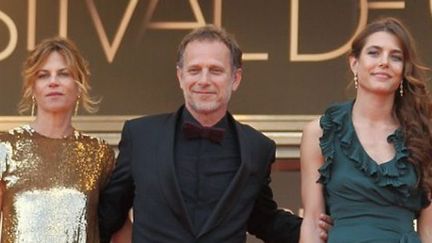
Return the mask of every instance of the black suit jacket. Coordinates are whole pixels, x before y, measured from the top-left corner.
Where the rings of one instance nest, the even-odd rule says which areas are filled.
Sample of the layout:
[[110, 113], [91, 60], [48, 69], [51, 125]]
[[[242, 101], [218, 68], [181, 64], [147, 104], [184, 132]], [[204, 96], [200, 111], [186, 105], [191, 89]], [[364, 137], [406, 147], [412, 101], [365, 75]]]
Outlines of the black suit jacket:
[[229, 121], [235, 124], [240, 150], [241, 164], [236, 174], [207, 221], [198, 232], [194, 232], [176, 177], [174, 159], [174, 147], [176, 124], [179, 118], [182, 107], [177, 113], [144, 117], [127, 121], [124, 126], [119, 147], [120, 152], [109, 184], [101, 194], [99, 210], [99, 220], [102, 243], [109, 242], [111, 235], [121, 227], [125, 220], [129, 209], [133, 206], [133, 242], [139, 243], [150, 242], [157, 242], [190, 243], [194, 242], [217, 243], [236, 243], [245, 242], [246, 230], [267, 242], [298, 242], [301, 219], [294, 215], [277, 209], [270, 186], [270, 167], [274, 160], [275, 148], [274, 142], [249, 126], [236, 122], [232, 116], [228, 115]]

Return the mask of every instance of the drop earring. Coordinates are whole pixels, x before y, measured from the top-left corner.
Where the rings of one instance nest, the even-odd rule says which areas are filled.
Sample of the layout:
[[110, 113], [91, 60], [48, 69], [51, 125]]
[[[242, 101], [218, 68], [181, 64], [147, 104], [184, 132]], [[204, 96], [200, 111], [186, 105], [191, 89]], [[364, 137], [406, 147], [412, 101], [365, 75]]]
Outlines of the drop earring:
[[401, 80], [399, 90], [400, 95], [402, 98], [404, 93], [403, 88], [403, 80]]
[[33, 95], [31, 99], [32, 99], [31, 114], [31, 116], [34, 116], [35, 112], [35, 108], [36, 104], [35, 105], [36, 101], [35, 103], [35, 98]]
[[78, 98], [76, 102], [74, 113], [74, 116], [77, 116], [79, 108], [79, 104], [80, 96], [78, 96]]
[[358, 76], [356, 72], [354, 75], [354, 83], [355, 89], [358, 89]]

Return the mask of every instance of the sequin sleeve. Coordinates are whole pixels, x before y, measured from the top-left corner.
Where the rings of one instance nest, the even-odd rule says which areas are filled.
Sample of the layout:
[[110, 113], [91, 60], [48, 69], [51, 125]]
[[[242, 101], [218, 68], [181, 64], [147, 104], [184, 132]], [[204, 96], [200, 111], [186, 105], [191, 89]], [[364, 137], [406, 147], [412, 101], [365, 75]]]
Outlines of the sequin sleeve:
[[3, 179], [3, 176], [7, 169], [8, 165], [8, 159], [10, 158], [11, 152], [11, 146], [9, 142], [1, 141], [0, 144], [0, 179]]

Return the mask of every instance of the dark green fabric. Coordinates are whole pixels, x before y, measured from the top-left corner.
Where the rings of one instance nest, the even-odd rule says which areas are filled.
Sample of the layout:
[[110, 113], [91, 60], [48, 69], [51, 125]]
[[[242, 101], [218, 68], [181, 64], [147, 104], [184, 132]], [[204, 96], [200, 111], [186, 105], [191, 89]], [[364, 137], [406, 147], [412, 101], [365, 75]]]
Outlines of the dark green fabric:
[[401, 242], [408, 243], [421, 242], [413, 227], [413, 220], [418, 212], [422, 207], [422, 192], [416, 188], [417, 177], [414, 165], [407, 161], [408, 151], [405, 145], [402, 131], [398, 129], [386, 139], [393, 144], [396, 152], [393, 159], [379, 165], [372, 159], [368, 155], [361, 145], [355, 132], [351, 117], [353, 101], [329, 107], [321, 118], [320, 125], [323, 130], [323, 135], [320, 139], [320, 146], [325, 160], [323, 166], [319, 169], [320, 175], [318, 182], [324, 184], [326, 205], [328, 212], [334, 220], [334, 225], [329, 234], [329, 243], [392, 242]]

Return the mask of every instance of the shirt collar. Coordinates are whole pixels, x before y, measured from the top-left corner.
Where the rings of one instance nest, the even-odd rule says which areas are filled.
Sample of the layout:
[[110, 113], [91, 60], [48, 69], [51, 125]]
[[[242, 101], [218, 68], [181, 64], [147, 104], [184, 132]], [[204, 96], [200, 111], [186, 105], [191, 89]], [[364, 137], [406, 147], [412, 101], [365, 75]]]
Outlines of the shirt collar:
[[[192, 115], [187, 109], [188, 108], [184, 108], [181, 117], [182, 123], [187, 122], [189, 122], [200, 125], [200, 124]], [[229, 124], [228, 121], [227, 112], [213, 127], [226, 129], [230, 126], [227, 125]]]

